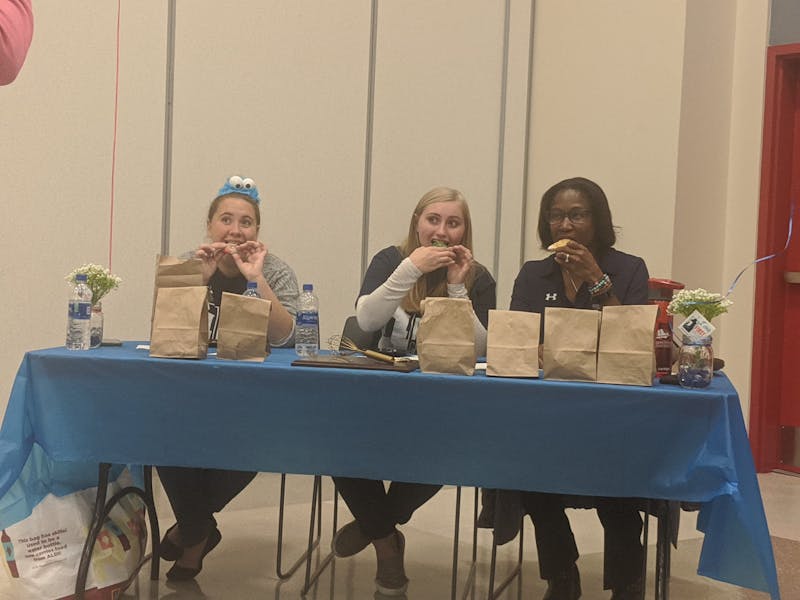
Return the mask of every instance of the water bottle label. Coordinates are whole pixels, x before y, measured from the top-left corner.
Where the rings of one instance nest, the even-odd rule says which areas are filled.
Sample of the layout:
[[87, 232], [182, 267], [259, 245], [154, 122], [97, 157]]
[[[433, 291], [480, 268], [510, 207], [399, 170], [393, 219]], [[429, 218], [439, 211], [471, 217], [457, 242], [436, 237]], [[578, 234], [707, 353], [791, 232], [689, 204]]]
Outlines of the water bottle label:
[[71, 319], [89, 320], [91, 316], [91, 303], [74, 301], [69, 303], [68, 315]]
[[299, 312], [297, 315], [297, 326], [317, 326], [319, 321], [317, 312]]

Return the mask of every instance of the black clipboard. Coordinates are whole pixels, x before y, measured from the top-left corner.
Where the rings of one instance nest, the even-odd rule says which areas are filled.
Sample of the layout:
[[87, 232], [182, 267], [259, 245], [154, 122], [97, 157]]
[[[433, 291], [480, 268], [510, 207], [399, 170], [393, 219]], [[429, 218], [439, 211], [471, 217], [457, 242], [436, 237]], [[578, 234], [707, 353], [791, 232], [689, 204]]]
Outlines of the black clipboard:
[[290, 364], [294, 366], [320, 367], [377, 370], [403, 372], [411, 372], [419, 368], [419, 362], [415, 359], [410, 359], [396, 360], [392, 363], [385, 362], [359, 355], [318, 355], [316, 356], [303, 358], [295, 360]]

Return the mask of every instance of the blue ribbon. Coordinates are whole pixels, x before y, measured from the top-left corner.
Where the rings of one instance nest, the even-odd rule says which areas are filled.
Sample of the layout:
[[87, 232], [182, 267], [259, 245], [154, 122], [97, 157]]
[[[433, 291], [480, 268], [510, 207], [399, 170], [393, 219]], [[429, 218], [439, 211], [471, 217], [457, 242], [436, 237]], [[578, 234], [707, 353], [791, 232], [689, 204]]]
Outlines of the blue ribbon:
[[733, 291], [742, 275], [751, 267], [757, 264], [774, 258], [786, 252], [790, 245], [793, 233], [793, 219], [795, 208], [795, 200], [790, 205], [790, 213], [789, 217], [787, 238], [784, 246], [781, 250], [770, 255], [758, 258], [744, 267], [734, 279], [725, 295], [719, 299], [705, 302], [691, 302], [686, 304], [697, 306], [697, 305], [716, 304], [727, 298]]
[[795, 202], [793, 201], [790, 206], [790, 212], [787, 238], [783, 249], [770, 255], [763, 257], [757, 259], [743, 268], [732, 282], [725, 296], [726, 298], [732, 293], [740, 278], [746, 270], [758, 263], [772, 259], [784, 253], [788, 250], [792, 238], [793, 230], [793, 218], [795, 207]]

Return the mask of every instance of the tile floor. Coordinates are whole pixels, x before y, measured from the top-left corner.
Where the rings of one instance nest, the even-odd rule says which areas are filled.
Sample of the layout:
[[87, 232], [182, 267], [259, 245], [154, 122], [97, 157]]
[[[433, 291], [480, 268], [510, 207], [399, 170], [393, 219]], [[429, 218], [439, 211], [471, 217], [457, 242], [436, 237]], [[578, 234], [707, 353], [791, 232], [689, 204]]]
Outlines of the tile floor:
[[[193, 583], [168, 584], [163, 575], [170, 564], [161, 562], [161, 581], [150, 582], [147, 564], [133, 586], [122, 596], [123, 600], [277, 599], [299, 599], [304, 573], [302, 569], [284, 583], [276, 577], [277, 508], [279, 497], [279, 475], [261, 474], [218, 518], [224, 540], [207, 559], [203, 570]], [[447, 487], [420, 509], [403, 529], [407, 541], [406, 570], [411, 582], [406, 596], [408, 600], [444, 600], [450, 598], [452, 564], [455, 488]], [[783, 600], [800, 600], [800, 477], [774, 473], [759, 476], [777, 563]], [[733, 600], [768, 599], [768, 595], [735, 587], [696, 575], [696, 570], [702, 538], [695, 528], [694, 513], [682, 513], [678, 550], [673, 550], [669, 600]], [[353, 558], [333, 560], [306, 597], [310, 599], [353, 600], [386, 598], [373, 592], [374, 556], [369, 548]], [[602, 530], [593, 511], [577, 510], [569, 514], [582, 555], [578, 563], [582, 575], [583, 600], [607, 600], [611, 593], [602, 591]], [[292, 475], [287, 480], [287, 514], [285, 564], [302, 551], [307, 534], [312, 478]], [[531, 524], [526, 522], [523, 576], [513, 582], [500, 598], [540, 600], [546, 588], [538, 576]], [[472, 489], [463, 492], [458, 597], [463, 595], [471, 554]], [[491, 542], [490, 534], [483, 530], [478, 533], [478, 567], [474, 585], [466, 598], [486, 598]], [[332, 482], [324, 477], [324, 526], [321, 547], [326, 554], [331, 540]], [[512, 568], [516, 558], [516, 542], [499, 548], [498, 577]], [[163, 493], [156, 494], [162, 531], [172, 524], [171, 513]], [[653, 587], [655, 520], [651, 520], [648, 584]], [[8, 580], [0, 578], [0, 600], [22, 600], [8, 586]], [[349, 513], [340, 502], [339, 524], [349, 521]]]

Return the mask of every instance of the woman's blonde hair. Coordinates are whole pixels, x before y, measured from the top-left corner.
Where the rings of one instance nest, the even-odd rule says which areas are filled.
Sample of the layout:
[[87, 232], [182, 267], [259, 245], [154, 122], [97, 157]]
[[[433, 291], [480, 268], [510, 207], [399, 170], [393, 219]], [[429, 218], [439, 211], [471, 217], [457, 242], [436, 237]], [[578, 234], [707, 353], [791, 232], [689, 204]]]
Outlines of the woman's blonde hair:
[[[424, 211], [429, 205], [440, 202], [455, 202], [459, 203], [463, 216], [465, 228], [460, 244], [473, 251], [471, 219], [468, 205], [464, 196], [460, 191], [446, 187], [436, 187], [425, 193], [419, 201], [411, 217], [406, 240], [398, 246], [403, 257], [407, 257], [420, 246], [417, 230], [419, 219]], [[446, 269], [442, 268], [429, 273], [423, 274], [402, 301], [401, 307], [408, 312], [420, 312], [420, 302], [427, 297], [447, 297], [447, 290]], [[477, 268], [484, 268], [475, 262], [465, 281], [467, 289], [471, 290], [475, 277]]]

